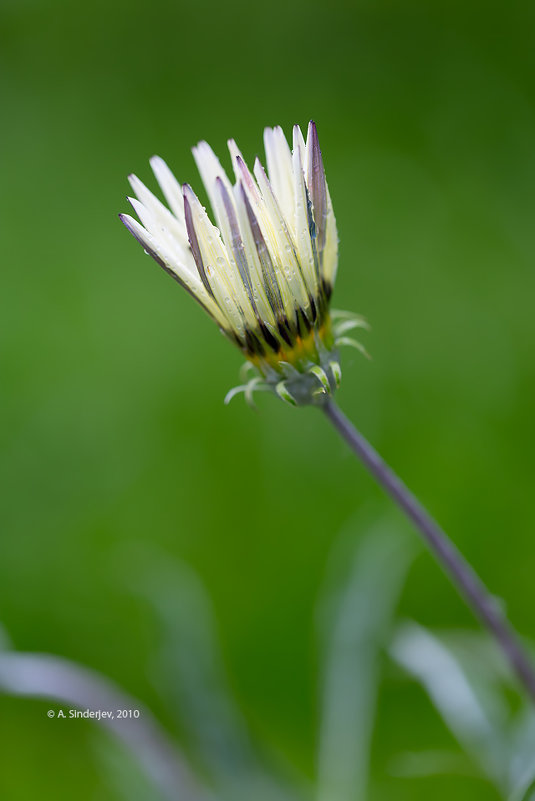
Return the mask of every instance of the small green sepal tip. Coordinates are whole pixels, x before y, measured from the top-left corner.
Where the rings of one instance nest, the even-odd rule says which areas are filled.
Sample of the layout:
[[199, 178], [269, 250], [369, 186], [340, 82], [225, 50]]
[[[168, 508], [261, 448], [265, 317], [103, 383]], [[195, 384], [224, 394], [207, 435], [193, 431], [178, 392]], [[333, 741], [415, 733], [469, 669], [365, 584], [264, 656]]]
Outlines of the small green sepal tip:
[[297, 406], [298, 404], [296, 400], [287, 387], [285, 381], [280, 381], [275, 387], [275, 391], [279, 398], [285, 402], [293, 406]]

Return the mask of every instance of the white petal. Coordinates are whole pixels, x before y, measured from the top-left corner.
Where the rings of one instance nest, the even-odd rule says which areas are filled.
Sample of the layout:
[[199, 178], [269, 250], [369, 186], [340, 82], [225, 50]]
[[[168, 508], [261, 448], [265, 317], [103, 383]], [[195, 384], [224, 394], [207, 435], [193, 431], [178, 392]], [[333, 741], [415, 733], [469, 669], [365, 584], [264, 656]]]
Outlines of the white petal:
[[326, 181], [324, 167], [315, 124], [312, 120], [309, 124], [306, 147], [306, 158], [307, 184], [313, 207], [314, 218], [316, 226], [316, 242], [321, 273], [332, 285], [334, 281], [337, 267], [338, 240], [335, 220], [328, 188]]
[[[245, 166], [245, 160], [234, 139], [228, 139], [227, 144], [231, 158], [231, 162], [236, 180], [236, 184], [240, 182], [243, 178], [243, 174], [239, 166], [240, 159]], [[253, 183], [254, 179], [247, 168], [246, 169]]]
[[[127, 198], [140, 220], [149, 233], [156, 239], [161, 240], [175, 257], [177, 262], [181, 264], [191, 273], [195, 275], [197, 271], [190, 249], [185, 241], [183, 236], [177, 237], [176, 232], [176, 225], [171, 228], [167, 228], [161, 217], [156, 215], [153, 209], [147, 207], [140, 201], [134, 198]], [[177, 221], [174, 222], [178, 225]]]
[[294, 199], [292, 156], [288, 144], [281, 127], [277, 125], [274, 129], [266, 128], [264, 132], [264, 141], [269, 179], [281, 210], [290, 227], [293, 228], [293, 217], [295, 198]]
[[[264, 202], [255, 183], [254, 188], [248, 187], [242, 179], [239, 188], [241, 192], [241, 205], [247, 219], [248, 240], [251, 248], [254, 248], [256, 257], [254, 263], [260, 266], [262, 280], [270, 307], [274, 310], [277, 320], [284, 322], [285, 318], [291, 319], [293, 317], [294, 307], [286, 279], [280, 266], [272, 260], [270, 250], [262, 229], [270, 232], [272, 228]], [[266, 218], [262, 226], [259, 219], [262, 216]], [[276, 249], [276, 242], [271, 245], [271, 250]]]
[[322, 262], [322, 272], [326, 280], [333, 286], [335, 281], [338, 263], [338, 237], [336, 223], [329, 191], [326, 186], [327, 199], [326, 238]]
[[175, 217], [182, 222], [184, 221], [184, 214], [182, 190], [180, 185], [164, 160], [158, 156], [153, 156], [150, 160], [151, 167], [167, 202]]
[[303, 158], [304, 159], [306, 148], [305, 141], [301, 130], [299, 125], [293, 125], [293, 148], [295, 149], [297, 145], [301, 150]]
[[[283, 294], [284, 304], [290, 303], [292, 310], [299, 306], [308, 314], [310, 307], [308, 295], [301, 273], [296, 254], [295, 246], [272, 190], [270, 183], [261, 164], [257, 159], [255, 163], [254, 171], [268, 214], [270, 225], [266, 237], [272, 260], [282, 271], [286, 279], [288, 290], [288, 297]], [[290, 312], [289, 316], [290, 320], [294, 316]]]
[[264, 278], [262, 266], [260, 261], [251, 227], [243, 194], [245, 190], [241, 183], [234, 188], [238, 222], [243, 243], [253, 292], [253, 296], [260, 318], [270, 326], [275, 327], [276, 322], [273, 310], [268, 300], [264, 286]]
[[153, 236], [134, 219], [129, 215], [123, 213], [120, 217], [125, 225], [143, 247], [148, 254], [152, 256], [163, 269], [174, 275], [181, 284], [200, 302], [219, 324], [228, 329], [228, 323], [214, 301], [207, 292], [197, 274], [193, 274], [181, 264], [177, 262], [175, 256], [169, 252], [161, 241]]
[[129, 181], [134, 192], [137, 197], [145, 207], [151, 211], [154, 217], [161, 226], [171, 231], [176, 238], [180, 241], [183, 247], [187, 249], [187, 236], [183, 222], [176, 218], [143, 183], [136, 175], [129, 175]]
[[236, 332], [243, 337], [246, 323], [249, 327], [256, 327], [256, 321], [254, 313], [241, 278], [235, 265], [231, 263], [228, 252], [221, 239], [219, 231], [213, 226], [200, 202], [189, 186], [185, 185], [184, 189], [185, 197], [190, 204], [194, 226], [205, 271], [216, 300]]
[[236, 180], [236, 186], [243, 185], [248, 197], [250, 201], [255, 207], [262, 206], [266, 214], [267, 212], [261, 193], [254, 175], [249, 169], [243, 157], [234, 140], [228, 140], [228, 145], [231, 156], [231, 160]]
[[300, 131], [295, 125], [294, 130], [293, 167], [295, 206], [294, 216], [295, 236], [299, 260], [308, 291], [313, 297], [317, 294], [318, 286], [318, 274], [314, 259], [314, 252], [310, 233], [308, 203], [304, 172], [304, 162], [305, 152]]
[[225, 244], [228, 244], [230, 240], [230, 233], [223, 202], [220, 194], [217, 190], [217, 179], [220, 179], [231, 197], [233, 192], [232, 185], [226, 173], [212, 149], [207, 142], [201, 141], [197, 146], [193, 148], [192, 152], [215, 215], [217, 224], [221, 231]]
[[296, 303], [283, 266], [283, 260], [279, 254], [280, 244], [273, 218], [261, 192], [258, 187], [255, 192], [243, 180], [243, 185], [260, 229], [260, 233], [267, 250], [268, 267], [272, 281], [277, 286], [273, 286], [274, 294], [279, 293], [282, 303], [283, 313], [288, 320], [294, 320]]

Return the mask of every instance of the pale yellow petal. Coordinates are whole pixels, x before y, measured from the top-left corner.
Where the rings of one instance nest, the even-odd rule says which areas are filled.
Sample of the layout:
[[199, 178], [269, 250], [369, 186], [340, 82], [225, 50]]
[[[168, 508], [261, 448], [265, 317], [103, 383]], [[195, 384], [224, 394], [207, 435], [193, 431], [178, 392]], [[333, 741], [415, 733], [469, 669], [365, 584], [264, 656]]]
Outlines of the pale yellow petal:
[[304, 161], [305, 153], [300, 130], [295, 125], [294, 130], [293, 155], [293, 169], [295, 204], [294, 215], [295, 237], [299, 261], [304, 279], [309, 293], [314, 297], [318, 290], [318, 274], [310, 232], [308, 202], [304, 171]]
[[292, 157], [288, 143], [280, 125], [273, 128], [266, 128], [264, 132], [264, 141], [269, 179], [280, 209], [293, 234], [293, 222], [295, 198], [294, 191]]
[[235, 264], [232, 263], [227, 250], [221, 239], [220, 233], [210, 221], [205, 210], [194, 193], [189, 186], [184, 186], [185, 196], [190, 204], [196, 233], [203, 263], [210, 286], [218, 303], [236, 332], [243, 338], [246, 325], [252, 328], [256, 326], [256, 322], [253, 310], [241, 278]]

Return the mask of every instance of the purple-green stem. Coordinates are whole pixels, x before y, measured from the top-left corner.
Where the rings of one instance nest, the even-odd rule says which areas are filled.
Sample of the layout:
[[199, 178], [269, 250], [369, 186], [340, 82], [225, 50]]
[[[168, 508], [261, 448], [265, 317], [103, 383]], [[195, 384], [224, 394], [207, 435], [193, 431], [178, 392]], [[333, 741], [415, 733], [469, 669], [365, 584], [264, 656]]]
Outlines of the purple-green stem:
[[535, 670], [519, 638], [502, 611], [500, 604], [492, 595], [471, 566], [442, 529], [412, 493], [343, 413], [332, 399], [327, 399], [323, 406], [326, 415], [342, 437], [382, 487], [413, 522], [437, 560], [474, 613], [493, 635], [531, 699], [535, 702]]

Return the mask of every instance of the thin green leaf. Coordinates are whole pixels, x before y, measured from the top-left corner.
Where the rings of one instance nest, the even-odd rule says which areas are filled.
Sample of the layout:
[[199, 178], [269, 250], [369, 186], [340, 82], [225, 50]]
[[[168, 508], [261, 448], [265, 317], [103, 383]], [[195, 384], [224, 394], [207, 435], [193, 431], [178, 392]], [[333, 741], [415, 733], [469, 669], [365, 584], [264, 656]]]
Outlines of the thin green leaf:
[[511, 748], [510, 773], [510, 780], [511, 792], [507, 801], [535, 801], [535, 713], [530, 705], [522, 710], [519, 720], [515, 721], [512, 737]]
[[155, 553], [144, 554], [143, 565], [136, 572], [135, 590], [143, 594], [155, 610], [161, 629], [161, 646], [155, 661], [156, 686], [164, 695], [166, 704], [189, 739], [202, 767], [210, 774], [221, 797], [230, 801], [295, 801], [297, 792], [276, 776], [274, 771], [266, 769], [252, 742], [242, 715], [236, 704], [229, 686], [219, 646], [213, 609], [205, 589], [195, 572], [188, 566]]
[[[168, 801], [168, 796], [162, 792], [156, 784], [148, 778], [131, 752], [115, 739], [101, 735], [94, 738], [93, 746], [106, 788], [113, 790], [118, 799], [125, 801]], [[180, 801], [180, 791], [177, 787], [176, 800]], [[211, 801], [216, 801], [214, 797]]]
[[[137, 699], [129, 695], [107, 678], [94, 671], [63, 658], [47, 654], [12, 652], [0, 652], [0, 691], [11, 695], [55, 700], [70, 707], [105, 711], [112, 714], [96, 720], [96, 725], [111, 731], [130, 753], [143, 771], [147, 779], [167, 801], [213, 801], [212, 797], [204, 791], [196, 781], [175, 744], [145, 706]], [[139, 710], [139, 718], [118, 717], [117, 710]]]
[[[503, 792], [507, 791], [509, 767], [509, 746], [507, 738], [507, 727], [502, 700], [497, 689], [492, 700], [491, 688], [487, 685], [484, 690], [464, 668], [455, 653], [436, 636], [424, 628], [414, 623], [406, 623], [399, 627], [391, 646], [391, 656], [424, 686], [434, 705], [457, 740], [471, 756], [482, 772]], [[490, 698], [493, 703], [483, 703]]]
[[475, 777], [479, 776], [479, 772], [475, 770], [472, 760], [467, 755], [454, 752], [429, 750], [416, 752], [405, 752], [397, 755], [389, 764], [389, 771], [392, 775], [405, 778], [426, 777], [441, 775], [451, 775]]
[[384, 523], [371, 530], [350, 557], [350, 571], [345, 583], [326, 599], [332, 611], [326, 615], [328, 634], [326, 642], [319, 755], [318, 801], [365, 801], [369, 768], [370, 744], [374, 721], [379, 674], [379, 653], [391, 624], [397, 602], [413, 553], [404, 538], [395, 534], [391, 525]]

